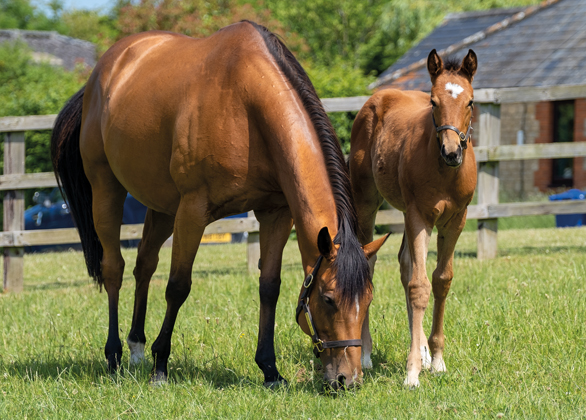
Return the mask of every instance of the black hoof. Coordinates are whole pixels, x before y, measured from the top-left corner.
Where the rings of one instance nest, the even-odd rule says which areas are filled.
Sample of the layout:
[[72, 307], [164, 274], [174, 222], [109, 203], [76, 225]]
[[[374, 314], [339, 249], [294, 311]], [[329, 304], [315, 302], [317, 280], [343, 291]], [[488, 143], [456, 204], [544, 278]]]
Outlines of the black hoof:
[[288, 381], [287, 381], [283, 378], [278, 379], [280, 380], [272, 381], [265, 381], [263, 384], [264, 387], [269, 389], [274, 390], [281, 388], [287, 388], [289, 385]]
[[112, 354], [108, 356], [107, 357], [108, 369], [110, 373], [114, 373], [118, 371], [120, 367], [121, 356], [121, 352], [120, 354]]
[[154, 372], [151, 376], [151, 377], [149, 382], [151, 386], [161, 386], [167, 384], [167, 374], [163, 372]]

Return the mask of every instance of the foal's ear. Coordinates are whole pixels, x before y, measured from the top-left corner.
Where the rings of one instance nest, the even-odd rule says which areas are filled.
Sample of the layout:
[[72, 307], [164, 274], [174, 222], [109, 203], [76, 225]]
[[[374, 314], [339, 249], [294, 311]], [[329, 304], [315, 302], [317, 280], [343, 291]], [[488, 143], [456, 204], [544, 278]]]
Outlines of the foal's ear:
[[318, 235], [318, 239], [317, 243], [319, 252], [324, 258], [329, 259], [334, 256], [334, 245], [329, 233], [328, 227], [323, 227], [320, 231]]
[[390, 233], [388, 233], [388, 234], [370, 243], [363, 246], [363, 248], [366, 258], [369, 259], [376, 254], [389, 237]]
[[443, 66], [443, 62], [440, 56], [437, 53], [435, 48], [430, 53], [427, 60], [427, 68], [433, 82], [442, 72], [444, 68]]
[[462, 62], [460, 72], [472, 82], [472, 81], [477, 69], [477, 57], [475, 53], [471, 48], [468, 53]]

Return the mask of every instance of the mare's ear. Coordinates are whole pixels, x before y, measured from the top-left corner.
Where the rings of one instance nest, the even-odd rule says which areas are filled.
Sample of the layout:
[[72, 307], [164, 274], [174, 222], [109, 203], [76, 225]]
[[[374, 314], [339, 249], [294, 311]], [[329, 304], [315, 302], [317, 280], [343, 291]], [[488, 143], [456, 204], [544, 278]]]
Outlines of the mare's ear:
[[388, 234], [370, 243], [365, 245], [362, 247], [366, 257], [368, 260], [378, 252], [379, 250], [389, 237], [390, 233], [388, 233]]
[[460, 72], [467, 78], [472, 82], [477, 69], [477, 57], [475, 53], [471, 48], [468, 53], [462, 62]]
[[430, 53], [428, 57], [427, 64], [427, 68], [433, 82], [442, 72], [444, 68], [443, 66], [443, 62], [440, 56], [437, 53], [435, 48]]
[[334, 245], [329, 233], [328, 227], [323, 227], [320, 231], [318, 235], [318, 242], [317, 240], [318, 249], [323, 257], [327, 259], [331, 259], [334, 255], [333, 256], [334, 250]]

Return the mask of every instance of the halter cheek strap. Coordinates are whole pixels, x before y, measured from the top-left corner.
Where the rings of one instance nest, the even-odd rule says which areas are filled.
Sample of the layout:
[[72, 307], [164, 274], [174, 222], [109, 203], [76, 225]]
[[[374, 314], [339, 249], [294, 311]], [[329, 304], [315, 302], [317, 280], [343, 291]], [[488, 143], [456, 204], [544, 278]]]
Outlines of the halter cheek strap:
[[319, 338], [309, 307], [309, 297], [314, 284], [314, 280], [319, 270], [323, 258], [320, 254], [312, 271], [304, 280], [303, 285], [303, 290], [296, 311], [296, 320], [299, 324], [299, 316], [302, 311], [305, 311], [305, 316], [310, 332], [313, 345], [313, 351], [315, 356], [319, 358], [319, 354], [328, 348], [353, 347], [359, 347], [363, 344], [361, 339], [330, 341], [324, 341]]
[[438, 145], [442, 146], [441, 145], [439, 139], [439, 133], [444, 130], [451, 130], [457, 133], [460, 139], [460, 144], [462, 149], [467, 149], [467, 144], [470, 138], [471, 134], [473, 130], [472, 123], [471, 119], [467, 129], [466, 133], [461, 132], [457, 127], [450, 125], [444, 125], [438, 127], [435, 121], [434, 115], [432, 109], [432, 118], [433, 124], [436, 130], [436, 137], [438, 141]]

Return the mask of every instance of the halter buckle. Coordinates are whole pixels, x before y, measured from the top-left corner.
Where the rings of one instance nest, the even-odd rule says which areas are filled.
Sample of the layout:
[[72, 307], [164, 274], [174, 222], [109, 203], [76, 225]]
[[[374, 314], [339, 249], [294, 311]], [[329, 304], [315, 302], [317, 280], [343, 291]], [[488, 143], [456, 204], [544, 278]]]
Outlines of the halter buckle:
[[465, 141], [466, 139], [466, 134], [462, 132], [461, 133], [460, 131], [459, 136], [461, 140], [461, 141]]
[[323, 342], [321, 339], [318, 339], [319, 341], [313, 343], [314, 349], [317, 350], [318, 353], [320, 353], [324, 351]]
[[[306, 289], [310, 287], [312, 283], [314, 278], [313, 273], [310, 273], [306, 278], [304, 281], [303, 285]], [[309, 284], [308, 282], [309, 280]]]

